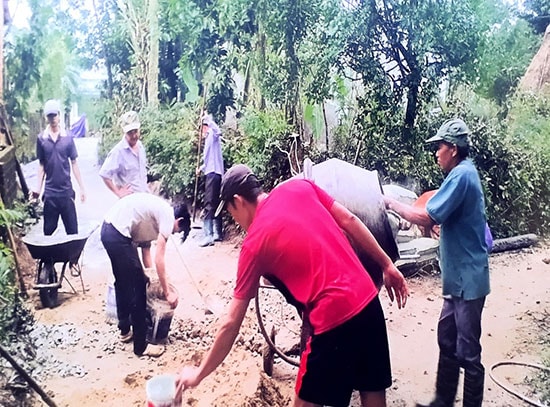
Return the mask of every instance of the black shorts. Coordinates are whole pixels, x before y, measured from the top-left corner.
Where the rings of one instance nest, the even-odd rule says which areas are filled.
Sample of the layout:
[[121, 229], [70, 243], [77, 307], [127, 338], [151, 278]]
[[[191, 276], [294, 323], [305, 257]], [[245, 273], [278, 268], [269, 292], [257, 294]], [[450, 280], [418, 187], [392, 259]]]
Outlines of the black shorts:
[[345, 323], [327, 332], [311, 337], [302, 355], [296, 385], [296, 392], [301, 400], [327, 406], [348, 407], [353, 390], [376, 392], [383, 391], [392, 385], [388, 340], [384, 315], [378, 297], [375, 297], [361, 312]]

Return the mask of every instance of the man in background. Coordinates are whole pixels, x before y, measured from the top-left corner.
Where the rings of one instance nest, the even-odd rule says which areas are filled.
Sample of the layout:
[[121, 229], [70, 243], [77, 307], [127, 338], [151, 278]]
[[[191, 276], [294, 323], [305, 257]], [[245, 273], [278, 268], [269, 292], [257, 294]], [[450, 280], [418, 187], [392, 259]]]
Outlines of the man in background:
[[481, 362], [481, 316], [486, 296], [489, 292], [488, 246], [485, 238], [486, 220], [484, 196], [478, 172], [468, 157], [470, 145], [470, 130], [461, 119], [453, 119], [444, 123], [435, 135], [426, 141], [437, 145], [436, 159], [446, 176], [440, 188], [427, 202], [425, 206], [410, 206], [391, 198], [385, 197], [386, 206], [408, 221], [422, 226], [429, 231], [435, 225], [441, 225], [440, 232], [439, 259], [442, 280], [443, 304], [438, 324], [437, 334], [439, 349], [435, 399], [428, 405], [416, 404], [420, 407], [452, 407], [456, 396], [460, 369], [464, 369], [463, 407], [481, 407], [483, 398], [485, 370]]
[[147, 181], [147, 164], [145, 148], [140, 140], [140, 123], [138, 114], [134, 111], [130, 111], [125, 113], [120, 117], [119, 122], [122, 129], [123, 137], [111, 150], [107, 156], [99, 172], [105, 184], [114, 194], [120, 198], [129, 194], [137, 192], [149, 192]]
[[203, 240], [199, 243], [200, 248], [214, 245], [214, 241], [222, 241], [222, 220], [221, 215], [215, 216], [215, 212], [218, 205], [219, 199], [221, 181], [224, 171], [223, 157], [221, 146], [221, 131], [210, 115], [206, 115], [202, 121], [202, 135], [205, 141], [203, 159], [203, 163], [197, 170], [197, 175], [201, 172], [205, 174], [204, 211], [203, 230], [204, 236]]
[[36, 152], [39, 163], [38, 172], [38, 184], [36, 190], [30, 192], [32, 200], [40, 197], [43, 188], [42, 198], [44, 203], [44, 225], [43, 230], [45, 235], [52, 235], [57, 227], [60, 216], [68, 235], [78, 233], [78, 225], [75, 201], [75, 194], [71, 179], [71, 168], [80, 190], [80, 198], [83, 203], [86, 198], [84, 187], [77, 161], [78, 153], [73, 139], [60, 124], [61, 118], [61, 109], [59, 103], [55, 100], [48, 100], [44, 106], [44, 114], [48, 124], [43, 132], [37, 136]]

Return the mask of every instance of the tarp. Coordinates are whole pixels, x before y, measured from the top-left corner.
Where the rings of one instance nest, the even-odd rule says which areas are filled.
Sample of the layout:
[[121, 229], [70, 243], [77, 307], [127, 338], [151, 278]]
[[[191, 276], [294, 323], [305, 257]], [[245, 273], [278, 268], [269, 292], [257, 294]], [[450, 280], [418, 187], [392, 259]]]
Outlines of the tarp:
[[[306, 178], [311, 180], [326, 191], [337, 201], [357, 216], [369, 229], [388, 256], [394, 261], [399, 257], [398, 247], [394, 239], [383, 200], [381, 187], [377, 171], [369, 171], [338, 159], [334, 158], [312, 166], [310, 160], [304, 167], [304, 173], [298, 174], [295, 178]], [[354, 246], [360, 260], [364, 267], [369, 273], [378, 287], [382, 286], [382, 271], [378, 265], [373, 262], [368, 254], [364, 253], [362, 249]]]
[[70, 132], [72, 136], [76, 138], [85, 137], [86, 135], [86, 114], [82, 114], [78, 120], [74, 123], [72, 125], [70, 129]]

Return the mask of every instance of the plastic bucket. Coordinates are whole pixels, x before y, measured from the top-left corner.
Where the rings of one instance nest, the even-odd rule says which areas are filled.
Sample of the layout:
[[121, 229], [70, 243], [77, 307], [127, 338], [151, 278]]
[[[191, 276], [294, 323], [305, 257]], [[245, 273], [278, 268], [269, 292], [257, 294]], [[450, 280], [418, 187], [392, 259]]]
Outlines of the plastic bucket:
[[118, 323], [117, 311], [116, 296], [114, 285], [114, 281], [110, 281], [107, 285], [105, 305], [106, 318], [106, 322], [110, 324], [114, 324]]
[[[399, 257], [397, 244], [394, 238], [385, 207], [382, 189], [377, 171], [369, 171], [338, 159], [331, 159], [315, 165], [305, 164], [304, 172], [293, 178], [305, 178], [309, 179], [326, 191], [337, 201], [357, 216], [369, 229], [388, 256], [394, 261]], [[371, 261], [369, 255], [357, 247], [354, 248], [361, 262], [372, 278], [377, 287], [381, 287], [383, 278], [382, 271], [378, 265]]]
[[176, 385], [176, 376], [167, 374], [155, 376], [146, 382], [146, 387], [147, 407], [175, 407]]
[[[165, 299], [163, 291], [159, 282], [154, 280], [149, 286], [147, 290], [147, 342], [154, 344], [165, 344], [167, 340], [174, 311], [174, 310]], [[176, 289], [173, 285], [169, 284], [169, 289], [177, 293]]]

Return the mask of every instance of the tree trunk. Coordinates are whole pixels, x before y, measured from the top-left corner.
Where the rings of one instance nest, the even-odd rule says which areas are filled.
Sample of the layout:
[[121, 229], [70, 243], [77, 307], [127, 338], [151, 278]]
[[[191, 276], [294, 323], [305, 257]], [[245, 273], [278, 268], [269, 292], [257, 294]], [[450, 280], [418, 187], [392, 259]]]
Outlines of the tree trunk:
[[533, 234], [525, 234], [527, 235], [522, 235], [499, 239], [495, 239], [493, 245], [492, 253], [505, 252], [503, 251], [516, 250], [522, 248], [526, 248], [536, 244], [538, 241], [537, 235]]
[[329, 139], [329, 133], [327, 116], [326, 112], [325, 103], [323, 99], [322, 104], [322, 110], [324, 123], [325, 131], [325, 140], [326, 150], [327, 158], [329, 155], [330, 148]]

